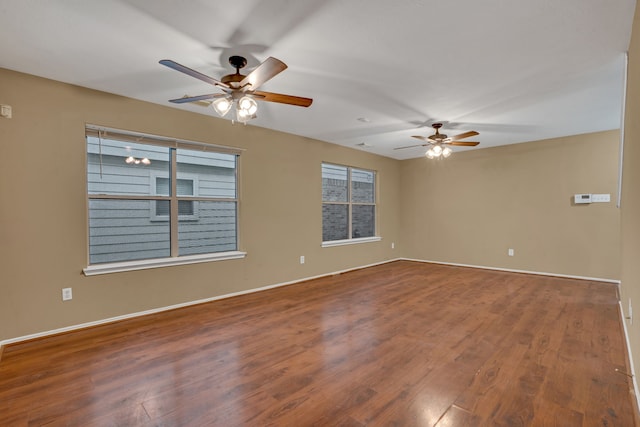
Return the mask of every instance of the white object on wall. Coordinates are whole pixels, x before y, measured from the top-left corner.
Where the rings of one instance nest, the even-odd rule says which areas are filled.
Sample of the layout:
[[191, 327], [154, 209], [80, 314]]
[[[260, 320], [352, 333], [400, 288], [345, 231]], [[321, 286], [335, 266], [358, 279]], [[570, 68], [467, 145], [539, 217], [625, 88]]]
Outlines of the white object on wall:
[[0, 117], [7, 118], [12, 118], [12, 107], [9, 105], [0, 105]]

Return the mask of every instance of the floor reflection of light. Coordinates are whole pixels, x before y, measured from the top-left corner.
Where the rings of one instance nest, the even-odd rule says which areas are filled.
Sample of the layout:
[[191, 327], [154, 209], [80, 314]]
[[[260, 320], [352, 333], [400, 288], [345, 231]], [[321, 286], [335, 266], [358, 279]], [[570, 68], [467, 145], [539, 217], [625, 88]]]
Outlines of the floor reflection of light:
[[431, 397], [428, 393], [420, 393], [415, 399], [413, 405], [415, 407], [416, 417], [420, 426], [434, 426], [443, 415], [441, 406], [437, 404], [432, 395]]
[[[193, 422], [194, 412], [203, 415], [211, 421], [219, 414], [214, 411], [215, 407], [194, 409], [193, 395], [200, 396], [201, 388], [207, 388], [210, 402], [224, 402], [224, 390], [220, 383], [220, 377], [233, 378], [237, 379], [240, 375], [241, 356], [239, 356], [238, 343], [232, 341], [222, 346], [216, 346], [209, 355], [207, 349], [191, 348], [188, 353], [182, 352], [172, 355], [165, 365], [167, 379], [161, 382], [149, 381], [160, 385], [153, 389], [145, 391], [144, 408], [152, 420], [167, 418], [176, 425], [186, 425]], [[241, 417], [244, 412], [241, 399], [228, 399], [224, 408], [224, 417], [233, 425], [241, 425]], [[192, 357], [218, 358], [217, 369], [204, 372], [198, 372], [193, 369], [194, 361]], [[156, 371], [155, 376], [159, 375]]]
[[321, 329], [323, 340], [323, 360], [325, 369], [335, 369], [343, 363], [352, 364], [356, 367], [359, 362], [358, 356], [362, 356], [367, 352], [375, 350], [376, 341], [378, 334], [376, 328], [371, 326], [372, 322], [365, 322], [367, 327], [359, 327], [360, 321], [365, 318], [370, 319], [375, 315], [375, 305], [364, 295], [354, 295], [333, 305], [326, 305], [322, 312]]

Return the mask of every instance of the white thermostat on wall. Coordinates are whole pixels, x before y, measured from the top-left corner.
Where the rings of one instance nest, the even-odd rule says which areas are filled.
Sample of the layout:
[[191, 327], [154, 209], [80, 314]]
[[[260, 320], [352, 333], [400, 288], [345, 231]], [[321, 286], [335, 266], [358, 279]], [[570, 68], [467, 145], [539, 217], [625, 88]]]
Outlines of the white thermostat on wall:
[[591, 195], [592, 194], [575, 194], [574, 197], [574, 203], [577, 204], [581, 204], [590, 203], [592, 202]]

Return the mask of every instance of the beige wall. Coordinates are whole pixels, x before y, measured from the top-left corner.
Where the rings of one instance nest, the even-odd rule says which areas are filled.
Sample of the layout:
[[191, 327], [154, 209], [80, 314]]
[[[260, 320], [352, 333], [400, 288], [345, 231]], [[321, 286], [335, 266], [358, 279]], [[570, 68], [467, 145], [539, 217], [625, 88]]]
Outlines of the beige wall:
[[[0, 277], [0, 341], [60, 328], [304, 278], [401, 257], [605, 278], [619, 278], [619, 218], [614, 203], [572, 207], [570, 196], [578, 192], [615, 193], [618, 132], [614, 131], [456, 154], [443, 163], [418, 159], [402, 162], [309, 139], [250, 126], [233, 125], [228, 121], [85, 89], [0, 69], [0, 103], [12, 105], [14, 118], [0, 120]], [[240, 249], [248, 252], [246, 259], [215, 262], [86, 277], [80, 272], [87, 262], [87, 233], [84, 123], [243, 148], [241, 171]], [[321, 249], [321, 189], [320, 162], [324, 161], [378, 170], [380, 242]], [[73, 301], [61, 302], [61, 288], [73, 287]], [[516, 257], [506, 257], [507, 247], [515, 248]], [[299, 255], [306, 255], [306, 264], [299, 265]]]
[[[391, 241], [399, 243], [399, 162], [364, 152], [251, 126], [233, 125], [228, 121], [85, 89], [0, 69], [0, 102], [13, 106], [13, 119], [0, 119], [0, 272], [0, 341], [68, 326], [284, 282], [392, 259], [399, 256], [399, 249], [391, 250]], [[241, 161], [240, 249], [247, 252], [246, 259], [206, 263], [86, 277], [81, 272], [87, 263], [87, 231], [84, 123], [245, 148]], [[377, 170], [379, 179], [379, 233], [384, 239], [378, 242], [321, 249], [321, 161], [338, 163]], [[61, 290], [72, 286], [73, 301], [61, 302]], [[306, 255], [306, 264], [299, 265], [299, 255]]]
[[622, 249], [621, 296], [622, 306], [626, 316], [630, 315], [628, 308], [630, 302], [635, 309], [634, 322], [626, 321], [636, 372], [640, 369], [640, 166], [640, 105], [640, 9], [636, 8], [631, 45], [629, 51], [629, 60], [624, 140], [623, 191], [621, 209]]
[[[619, 279], [619, 212], [615, 205], [617, 178], [619, 131], [611, 131], [456, 153], [444, 161], [409, 160], [404, 162], [401, 174], [401, 195], [403, 216], [402, 239], [407, 254], [419, 259], [607, 279]], [[576, 193], [610, 193], [612, 202], [587, 205], [574, 205], [571, 197]], [[507, 256], [508, 248], [514, 248], [515, 256]]]

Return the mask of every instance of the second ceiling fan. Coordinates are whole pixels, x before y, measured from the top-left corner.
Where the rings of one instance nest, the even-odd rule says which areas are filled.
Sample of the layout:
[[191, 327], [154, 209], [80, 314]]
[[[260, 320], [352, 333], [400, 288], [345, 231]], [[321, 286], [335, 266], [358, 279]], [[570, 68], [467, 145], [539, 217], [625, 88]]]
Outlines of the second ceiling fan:
[[194, 96], [187, 96], [169, 101], [178, 104], [195, 102], [213, 99], [212, 103], [215, 110], [222, 116], [226, 115], [235, 104], [236, 110], [236, 120], [245, 123], [249, 120], [256, 117], [257, 105], [257, 100], [287, 104], [297, 106], [307, 107], [311, 105], [313, 99], [256, 90], [263, 84], [287, 68], [285, 63], [273, 57], [269, 57], [247, 75], [240, 74], [240, 69], [246, 66], [247, 60], [241, 56], [231, 56], [228, 61], [237, 71], [233, 74], [224, 75], [220, 80], [215, 79], [169, 59], [158, 61], [163, 65], [220, 88], [223, 93], [217, 93]]
[[453, 151], [447, 146], [477, 146], [480, 142], [461, 141], [459, 140], [478, 135], [480, 134], [475, 131], [470, 131], [450, 137], [445, 134], [439, 133], [439, 129], [442, 127], [442, 123], [435, 123], [431, 125], [435, 130], [435, 134], [431, 135], [427, 137], [415, 135], [411, 137], [427, 142], [422, 144], [400, 147], [394, 149], [402, 149], [418, 147], [422, 146], [429, 147], [426, 156], [430, 158], [434, 158], [442, 156], [447, 158]]

